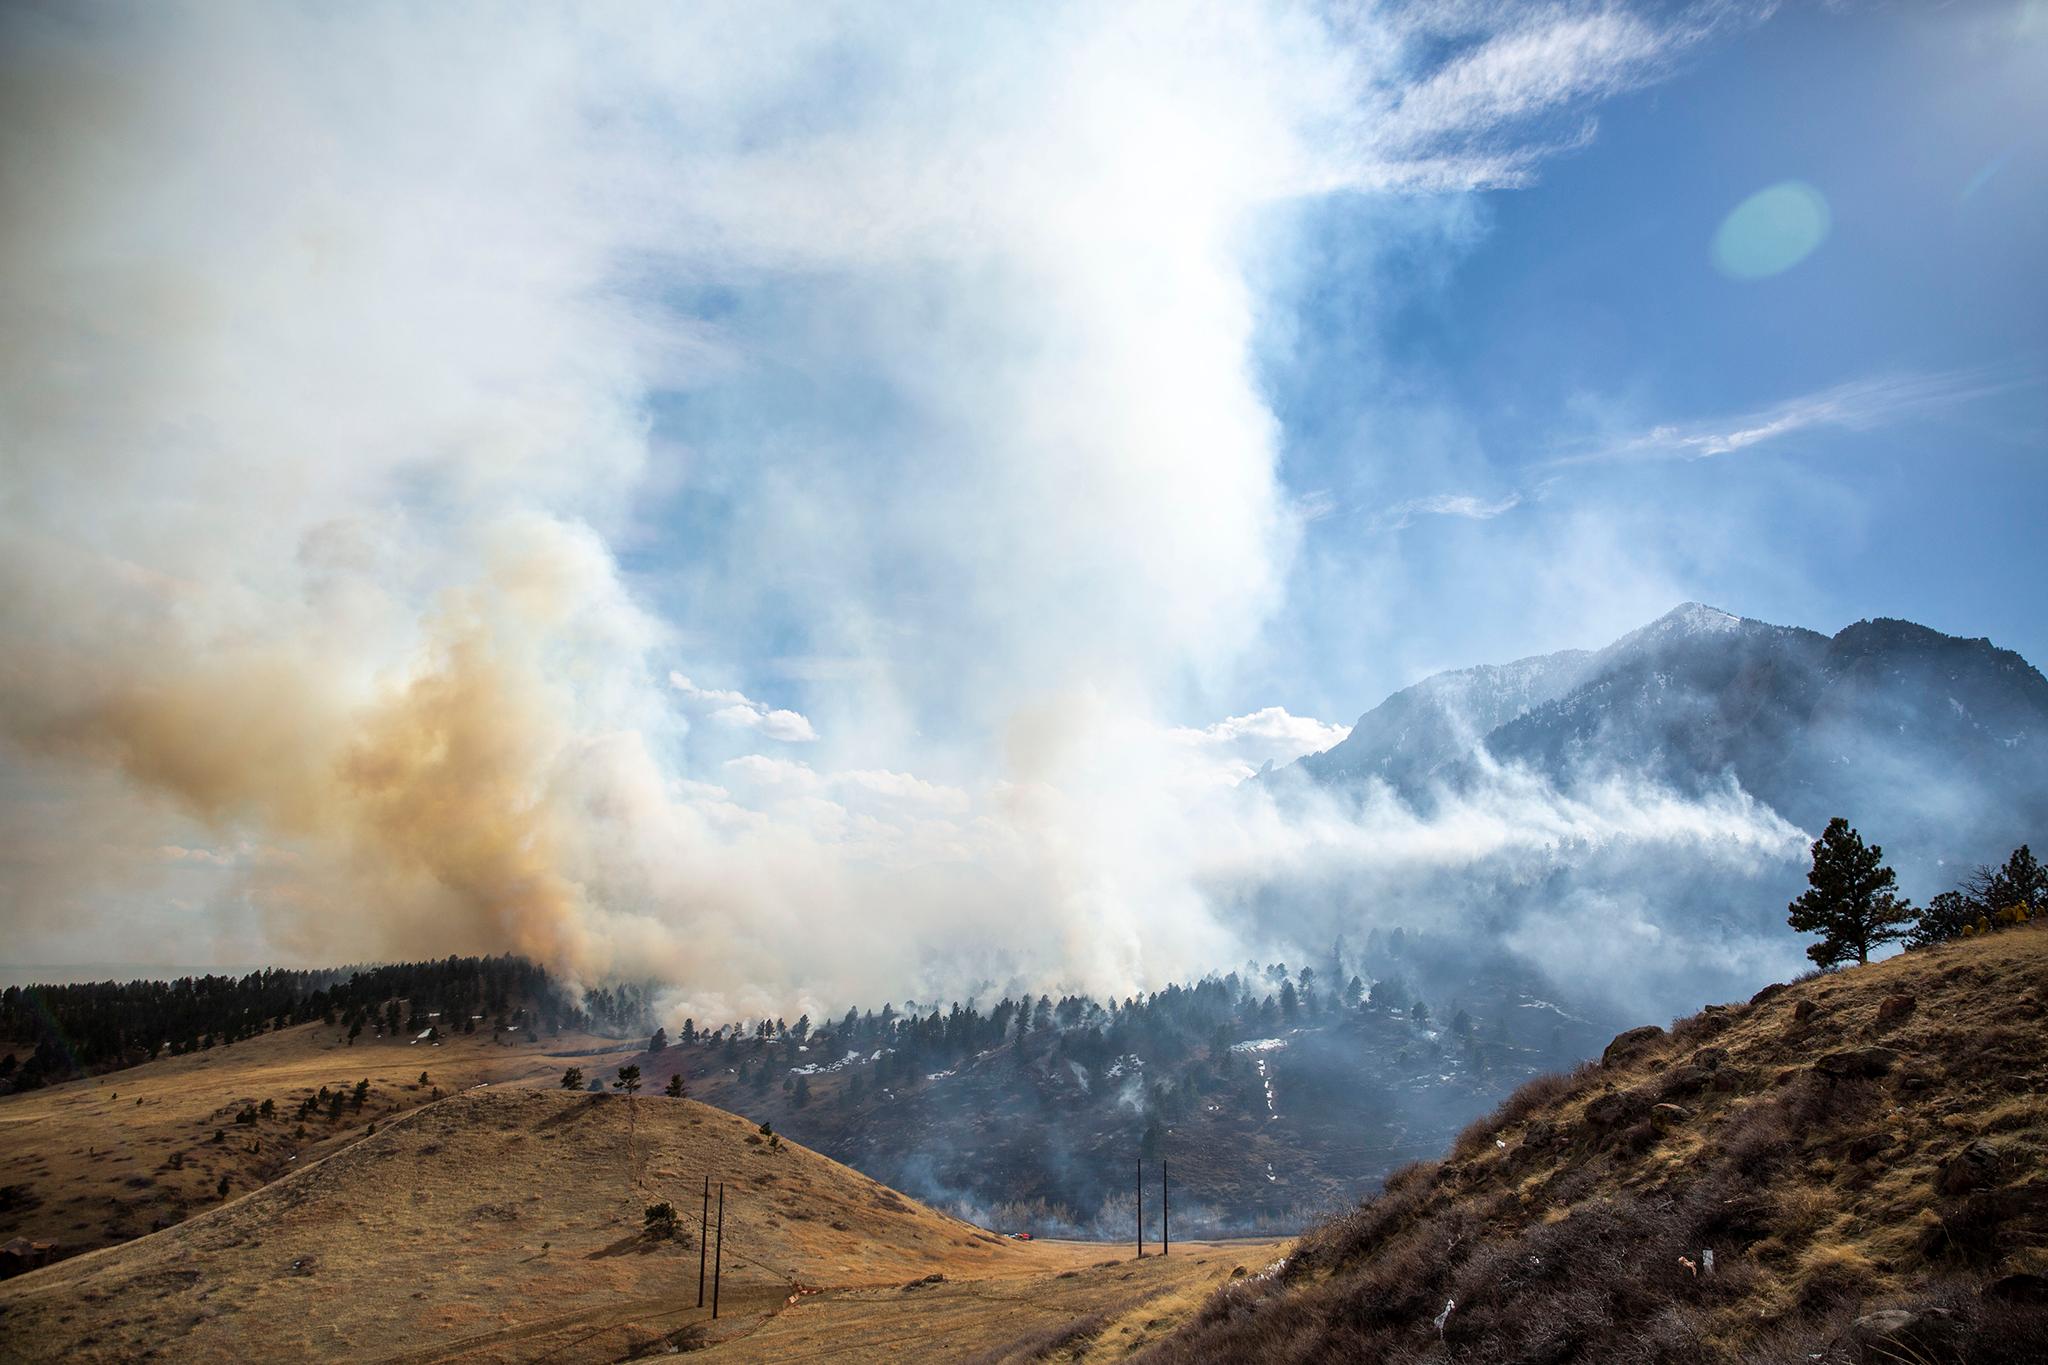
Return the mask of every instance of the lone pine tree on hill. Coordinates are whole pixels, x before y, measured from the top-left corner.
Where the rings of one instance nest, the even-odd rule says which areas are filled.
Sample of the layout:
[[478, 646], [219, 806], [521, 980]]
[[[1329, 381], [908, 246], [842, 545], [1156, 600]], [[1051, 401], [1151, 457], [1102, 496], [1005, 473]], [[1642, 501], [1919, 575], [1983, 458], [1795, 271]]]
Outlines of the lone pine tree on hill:
[[1808, 875], [1809, 889], [1788, 905], [1788, 921], [1794, 930], [1821, 935], [1821, 941], [1808, 947], [1808, 956], [1823, 969], [1853, 959], [1867, 964], [1871, 947], [1902, 938], [1916, 921], [1912, 906], [1895, 895], [1895, 872], [1882, 862], [1882, 846], [1865, 843], [1843, 817], [1835, 817], [1811, 848], [1813, 863]]

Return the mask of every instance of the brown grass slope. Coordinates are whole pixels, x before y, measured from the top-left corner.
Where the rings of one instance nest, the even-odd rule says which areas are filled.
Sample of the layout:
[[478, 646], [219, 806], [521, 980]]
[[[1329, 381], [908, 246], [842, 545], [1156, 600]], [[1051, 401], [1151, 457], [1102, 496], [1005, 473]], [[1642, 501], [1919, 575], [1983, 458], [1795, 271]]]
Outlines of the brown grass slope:
[[1891, 1361], [1991, 1365], [2048, 1358], [2048, 928], [2031, 926], [1766, 990], [1747, 1005], [1713, 1007], [1672, 1027], [1622, 1034], [1601, 1063], [1533, 1082], [1464, 1134], [1444, 1161], [1398, 1172], [1381, 1195], [1309, 1235], [1277, 1272], [1226, 1287], [1181, 1331], [1142, 1356], [1146, 1361], [1807, 1362]]
[[[741, 1316], [779, 1310], [793, 1285], [898, 1283], [942, 1268], [951, 1275], [1038, 1269], [1042, 1254], [904, 1200], [892, 1190], [800, 1147], [765, 1143], [744, 1119], [688, 1101], [491, 1088], [427, 1104], [327, 1158], [168, 1230], [0, 1283], [0, 1357], [99, 1360], [618, 1358], [623, 1342], [588, 1340], [607, 1324], [667, 1315], [653, 1335], [693, 1320], [698, 1255], [692, 1233], [704, 1174], [726, 1183], [726, 1307]], [[685, 1215], [685, 1237], [655, 1242], [641, 1236], [644, 1206], [669, 1199]]]
[[[514, 1035], [454, 1035], [439, 1046], [365, 1037], [352, 1046], [333, 1025], [310, 1024], [0, 1099], [0, 1233], [0, 1240], [21, 1236], [54, 1242], [67, 1255], [128, 1241], [220, 1203], [219, 1180], [226, 1176], [232, 1197], [358, 1140], [369, 1125], [480, 1083], [553, 1086], [569, 1064], [598, 1075], [635, 1050], [635, 1044], [575, 1033], [528, 1044]], [[325, 1088], [349, 1090], [364, 1079], [371, 1085], [362, 1109], [346, 1104], [340, 1117], [295, 1118], [298, 1103]], [[237, 1112], [273, 1100], [274, 1114], [253, 1124], [237, 1124]]]

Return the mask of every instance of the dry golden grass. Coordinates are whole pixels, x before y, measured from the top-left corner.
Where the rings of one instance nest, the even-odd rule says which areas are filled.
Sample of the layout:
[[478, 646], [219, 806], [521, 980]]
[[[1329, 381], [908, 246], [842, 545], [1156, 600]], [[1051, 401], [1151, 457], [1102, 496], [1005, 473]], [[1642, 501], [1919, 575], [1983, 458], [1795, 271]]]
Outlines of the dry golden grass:
[[[592, 1075], [634, 1052], [631, 1044], [572, 1033], [532, 1044], [480, 1034], [452, 1036], [440, 1046], [362, 1037], [351, 1047], [336, 1027], [311, 1024], [79, 1081], [0, 1098], [0, 1183], [27, 1187], [26, 1205], [0, 1211], [0, 1240], [19, 1235], [58, 1243], [66, 1255], [126, 1241], [220, 1203], [217, 1183], [226, 1175], [232, 1197], [360, 1138], [365, 1128], [435, 1098], [483, 1084], [554, 1085], [570, 1064]], [[300, 1100], [325, 1088], [350, 1088], [366, 1078], [372, 1087], [363, 1110], [346, 1109], [337, 1122], [323, 1115], [300, 1124], [294, 1115]], [[277, 1115], [252, 1126], [234, 1122], [240, 1109], [273, 1099]]]
[[[1118, 1278], [1100, 1245], [1012, 1241], [935, 1212], [802, 1147], [766, 1143], [745, 1119], [692, 1102], [491, 1086], [423, 1106], [269, 1185], [144, 1239], [90, 1253], [0, 1284], [6, 1357], [97, 1361], [327, 1359], [435, 1361], [613, 1360], [679, 1337], [731, 1359], [801, 1359], [820, 1349], [859, 1352], [864, 1337], [916, 1334], [917, 1350], [891, 1350], [895, 1358], [955, 1358], [1131, 1290], [1213, 1283], [1231, 1269], [1205, 1247], [1134, 1266], [1135, 1285]], [[715, 1325], [697, 1308], [695, 1227], [704, 1176], [726, 1183], [724, 1314]], [[686, 1235], [659, 1243], [643, 1236], [642, 1210], [660, 1199], [678, 1206]], [[866, 1294], [790, 1298], [796, 1288], [869, 1287]], [[907, 1292], [903, 1284], [937, 1272], [947, 1281]]]
[[975, 1362], [979, 1365], [1016, 1365], [1032, 1361], [1105, 1361], [1121, 1359], [1180, 1323], [1240, 1266], [1258, 1267], [1278, 1257], [1285, 1244], [1271, 1241], [1176, 1244], [1170, 1257], [1116, 1258], [1103, 1244], [1042, 1241], [1028, 1245], [1023, 1273], [976, 1278], [972, 1268], [936, 1285], [910, 1290], [895, 1286], [840, 1291], [805, 1299], [713, 1354], [713, 1359], [773, 1363], [836, 1360], [886, 1360], [896, 1362]]

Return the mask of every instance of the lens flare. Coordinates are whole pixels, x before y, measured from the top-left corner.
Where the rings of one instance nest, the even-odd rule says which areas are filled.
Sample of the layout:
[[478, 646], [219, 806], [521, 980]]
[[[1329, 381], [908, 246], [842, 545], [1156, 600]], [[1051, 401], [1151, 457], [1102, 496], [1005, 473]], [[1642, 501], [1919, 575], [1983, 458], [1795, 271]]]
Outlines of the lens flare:
[[1725, 217], [1713, 239], [1711, 253], [1715, 266], [1726, 275], [1737, 280], [1755, 280], [1777, 275], [1800, 263], [1824, 242], [1831, 228], [1831, 213], [1826, 199], [1814, 186], [1790, 179], [1752, 194]]

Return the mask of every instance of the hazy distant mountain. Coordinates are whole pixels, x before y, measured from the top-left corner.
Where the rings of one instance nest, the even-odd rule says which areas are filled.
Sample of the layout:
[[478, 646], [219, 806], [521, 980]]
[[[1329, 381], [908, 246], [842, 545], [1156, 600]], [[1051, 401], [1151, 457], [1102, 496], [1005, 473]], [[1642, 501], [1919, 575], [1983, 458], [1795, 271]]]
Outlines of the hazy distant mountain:
[[1344, 742], [1294, 766], [1320, 785], [1340, 787], [1377, 779], [1421, 809], [1483, 780], [1494, 764], [1522, 764], [1563, 788], [1618, 773], [1641, 775], [1688, 793], [1732, 780], [1794, 824], [1812, 831], [1842, 813], [1890, 849], [1923, 891], [1964, 864], [2000, 857], [2014, 844], [2048, 831], [2048, 680], [2022, 657], [1982, 639], [1955, 638], [1906, 621], [1861, 621], [1833, 636], [1751, 620], [1689, 602], [1596, 653], [1572, 651], [1436, 675], [1396, 694], [1364, 715]]

